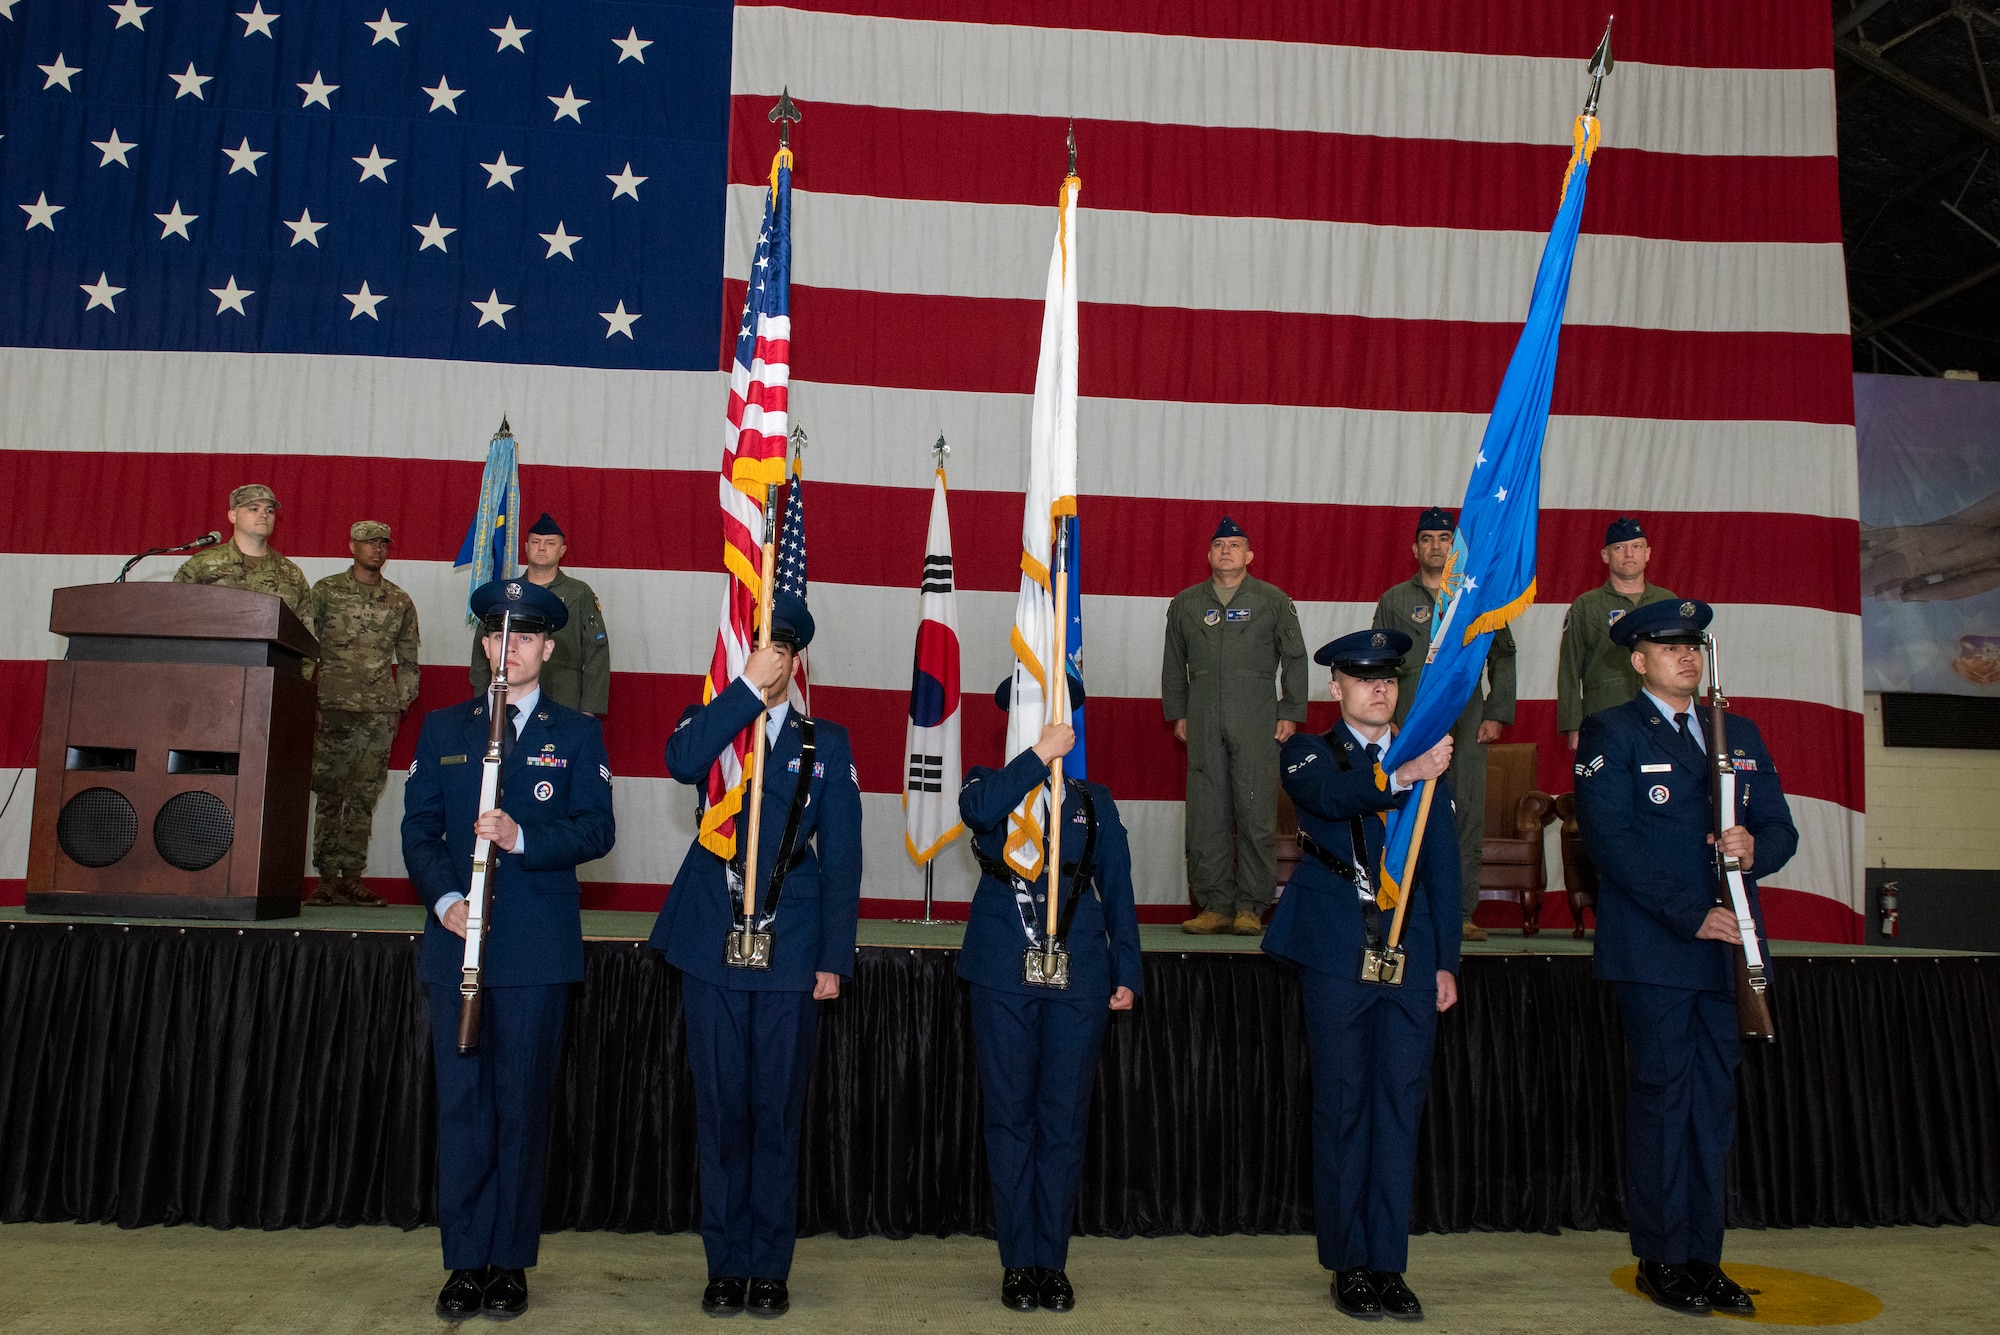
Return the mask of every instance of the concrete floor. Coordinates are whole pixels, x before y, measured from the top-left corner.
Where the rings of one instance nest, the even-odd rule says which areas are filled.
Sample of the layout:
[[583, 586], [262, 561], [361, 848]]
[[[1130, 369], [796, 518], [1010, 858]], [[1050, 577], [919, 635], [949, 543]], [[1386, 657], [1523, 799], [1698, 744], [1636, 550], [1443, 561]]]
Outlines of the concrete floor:
[[[0, 1226], [0, 1331], [58, 1335], [146, 1335], [442, 1331], [430, 1308], [441, 1278], [435, 1232], [374, 1228], [263, 1233], [60, 1224]], [[1201, 1335], [1359, 1330], [1333, 1310], [1309, 1237], [1077, 1239], [1069, 1263], [1080, 1306], [1068, 1316], [1011, 1314], [997, 1306], [997, 1254], [984, 1239], [846, 1240], [822, 1236], [801, 1241], [793, 1277], [794, 1311], [773, 1328], [836, 1335], [884, 1332], [1135, 1332]], [[1410, 1281], [1429, 1306], [1428, 1330], [1455, 1332], [1603, 1335], [1686, 1330], [1692, 1323], [1620, 1291], [1611, 1276], [1631, 1263], [1620, 1233], [1570, 1233], [1557, 1238], [1503, 1234], [1413, 1238]], [[1867, 1332], [1990, 1332], [2000, 1328], [2000, 1228], [1775, 1231], [1731, 1234], [1727, 1257], [1737, 1263], [1835, 1277], [1881, 1300]], [[533, 1304], [514, 1332], [712, 1330], [696, 1306], [705, 1277], [698, 1237], [566, 1232], [545, 1238], [541, 1267], [530, 1275]], [[738, 1317], [734, 1335], [768, 1328]], [[493, 1328], [475, 1321], [468, 1335]]]

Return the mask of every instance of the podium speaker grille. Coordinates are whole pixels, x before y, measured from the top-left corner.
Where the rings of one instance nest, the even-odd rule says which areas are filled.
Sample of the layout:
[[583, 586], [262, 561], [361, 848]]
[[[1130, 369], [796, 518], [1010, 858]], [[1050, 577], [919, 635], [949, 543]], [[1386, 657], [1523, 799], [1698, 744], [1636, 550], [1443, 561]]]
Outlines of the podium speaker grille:
[[128, 853], [136, 841], [138, 821], [134, 807], [121, 793], [107, 787], [92, 787], [76, 793], [61, 809], [57, 823], [57, 844], [70, 859], [84, 867], [101, 868], [114, 864]]
[[228, 853], [233, 841], [233, 816], [226, 804], [207, 791], [186, 791], [173, 796], [162, 806], [155, 819], [153, 834], [155, 846], [161, 857], [172, 866], [185, 871], [203, 870], [213, 865]]

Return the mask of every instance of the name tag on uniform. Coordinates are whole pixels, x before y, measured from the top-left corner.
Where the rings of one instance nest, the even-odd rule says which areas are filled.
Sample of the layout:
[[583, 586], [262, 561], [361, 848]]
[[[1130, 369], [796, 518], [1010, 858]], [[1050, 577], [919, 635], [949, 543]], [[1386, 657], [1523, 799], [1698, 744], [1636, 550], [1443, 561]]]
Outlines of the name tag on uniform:
[[1225, 617], [1228, 622], [1240, 622], [1249, 620], [1252, 616], [1254, 609], [1233, 609], [1226, 610]]
[[1674, 769], [1671, 763], [1655, 763], [1653, 764], [1641, 764], [1640, 773], [1670, 773]]
[[466, 763], [468, 757], [464, 754], [440, 757], [438, 764], [443, 765], [453, 765]]

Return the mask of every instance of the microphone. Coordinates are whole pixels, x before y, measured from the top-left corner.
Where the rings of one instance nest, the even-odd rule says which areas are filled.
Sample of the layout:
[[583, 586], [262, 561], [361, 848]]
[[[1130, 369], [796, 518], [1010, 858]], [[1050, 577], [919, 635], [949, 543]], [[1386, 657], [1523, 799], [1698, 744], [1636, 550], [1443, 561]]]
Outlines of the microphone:
[[130, 570], [140, 561], [151, 555], [201, 550], [220, 543], [223, 536], [219, 530], [212, 530], [207, 533], [180, 545], [147, 549], [126, 561], [114, 582], [125, 583]]

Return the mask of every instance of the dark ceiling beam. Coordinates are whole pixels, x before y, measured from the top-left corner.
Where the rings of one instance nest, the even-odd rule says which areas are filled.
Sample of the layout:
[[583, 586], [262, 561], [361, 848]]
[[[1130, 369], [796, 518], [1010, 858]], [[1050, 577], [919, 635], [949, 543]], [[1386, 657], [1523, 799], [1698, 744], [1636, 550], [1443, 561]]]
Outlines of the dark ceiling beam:
[[1863, 0], [1855, 8], [1835, 22], [1833, 32], [1835, 39], [1843, 38], [1888, 5], [1893, 0]]
[[2000, 261], [1996, 261], [1914, 302], [1889, 315], [1870, 322], [1853, 331], [1856, 339], [1871, 338], [1927, 309], [1962, 293], [2000, 275]]
[[[1893, 335], [1884, 333], [1872, 336], [1863, 340], [1902, 364], [1915, 374], [1935, 377], [1940, 374], [1938, 368], [1917, 352], [1903, 340]], [[1870, 321], [1865, 310], [1850, 302], [1850, 311], [1853, 325], [1864, 325]]]
[[1996, 143], [2000, 143], [2000, 124], [1897, 66], [1852, 40], [1844, 38], [1834, 42], [1834, 52], [1860, 68], [1884, 80], [1908, 96]]

